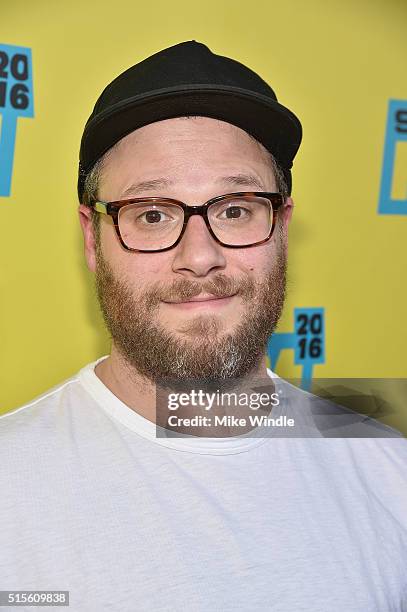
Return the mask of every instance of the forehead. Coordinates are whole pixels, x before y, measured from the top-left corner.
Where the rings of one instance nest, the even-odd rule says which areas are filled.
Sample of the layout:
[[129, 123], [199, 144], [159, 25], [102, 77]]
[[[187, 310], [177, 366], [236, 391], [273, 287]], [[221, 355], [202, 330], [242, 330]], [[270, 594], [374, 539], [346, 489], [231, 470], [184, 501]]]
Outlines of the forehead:
[[135, 130], [116, 144], [108, 153], [103, 160], [100, 185], [101, 197], [112, 200], [133, 196], [132, 189], [134, 184], [151, 182], [157, 185], [156, 180], [166, 178], [161, 183], [188, 190], [201, 190], [210, 194], [201, 196], [208, 199], [211, 195], [213, 190], [220, 189], [220, 177], [248, 174], [256, 177], [258, 183], [269, 186], [260, 190], [274, 190], [274, 173], [270, 154], [265, 147], [243, 130], [227, 122], [205, 117], [182, 117], [156, 122]]
[[235, 153], [248, 156], [266, 162], [270, 162], [271, 155], [261, 143], [242, 129], [232, 124], [213, 118], [197, 116], [179, 117], [156, 122], [137, 129], [119, 141], [106, 155], [106, 159], [118, 156], [122, 157], [130, 154], [137, 149], [142, 149], [144, 155], [150, 150], [159, 150], [164, 148], [171, 148], [176, 152], [180, 153], [182, 149], [188, 150], [194, 143], [199, 142], [200, 146], [196, 153], [202, 153], [205, 148], [233, 149]]

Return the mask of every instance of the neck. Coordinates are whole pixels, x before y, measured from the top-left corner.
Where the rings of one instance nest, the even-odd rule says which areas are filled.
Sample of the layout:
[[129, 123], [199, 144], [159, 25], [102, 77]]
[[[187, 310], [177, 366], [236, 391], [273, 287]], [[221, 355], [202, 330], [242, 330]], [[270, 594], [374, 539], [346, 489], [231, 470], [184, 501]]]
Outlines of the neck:
[[[156, 422], [156, 386], [157, 385], [140, 374], [134, 366], [130, 365], [117, 349], [113, 342], [111, 353], [109, 357], [98, 364], [95, 369], [95, 372], [98, 377], [109, 390], [125, 404], [141, 416], [154, 423]], [[267, 379], [267, 371], [266, 356], [264, 355], [260, 361], [257, 368], [248, 376], [243, 379], [239, 379], [238, 386], [242, 389], [248, 389], [252, 380], [260, 378]]]

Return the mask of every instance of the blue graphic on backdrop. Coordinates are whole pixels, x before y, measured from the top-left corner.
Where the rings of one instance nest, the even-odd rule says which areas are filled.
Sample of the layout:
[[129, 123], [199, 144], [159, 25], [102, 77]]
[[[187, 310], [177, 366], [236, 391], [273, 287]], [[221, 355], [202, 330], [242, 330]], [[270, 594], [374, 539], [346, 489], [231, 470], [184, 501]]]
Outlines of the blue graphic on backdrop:
[[278, 360], [281, 351], [285, 349], [294, 349], [294, 364], [302, 366], [302, 373], [301, 388], [309, 390], [311, 387], [313, 368], [314, 364], [320, 364], [325, 362], [325, 341], [324, 308], [294, 308], [294, 331], [287, 333], [274, 333], [269, 340], [267, 348], [267, 355], [269, 356], [272, 370], [274, 370]]
[[34, 117], [33, 106], [32, 65], [31, 52], [29, 48], [0, 44], [0, 112], [2, 116], [0, 140], [0, 196], [10, 196], [17, 123], [18, 117]]
[[407, 167], [405, 170], [406, 188], [405, 195], [405, 199], [392, 199], [392, 192], [396, 155], [397, 142], [407, 142], [407, 101], [395, 100], [390, 100], [389, 102], [384, 150], [378, 214], [392, 214], [407, 215]]

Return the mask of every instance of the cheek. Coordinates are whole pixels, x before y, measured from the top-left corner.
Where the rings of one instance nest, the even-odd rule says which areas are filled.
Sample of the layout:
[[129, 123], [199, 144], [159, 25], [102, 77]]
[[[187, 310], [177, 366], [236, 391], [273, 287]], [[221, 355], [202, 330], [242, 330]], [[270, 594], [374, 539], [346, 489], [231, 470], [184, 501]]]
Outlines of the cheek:
[[103, 256], [107, 261], [112, 262], [120, 256], [122, 249], [113, 224], [110, 219], [103, 217], [103, 219], [100, 228], [100, 242]]
[[253, 276], [260, 276], [267, 270], [269, 270], [275, 257], [277, 246], [274, 240], [274, 235], [272, 240], [265, 244], [246, 249], [238, 250], [235, 261], [238, 267]]
[[135, 286], [138, 290], [150, 285], [155, 281], [162, 279], [168, 278], [170, 270], [170, 258], [167, 253], [148, 254], [128, 251], [121, 245], [113, 225], [106, 225], [102, 230], [101, 237], [101, 241], [103, 257], [109, 264], [117, 275], [124, 280], [131, 286]]

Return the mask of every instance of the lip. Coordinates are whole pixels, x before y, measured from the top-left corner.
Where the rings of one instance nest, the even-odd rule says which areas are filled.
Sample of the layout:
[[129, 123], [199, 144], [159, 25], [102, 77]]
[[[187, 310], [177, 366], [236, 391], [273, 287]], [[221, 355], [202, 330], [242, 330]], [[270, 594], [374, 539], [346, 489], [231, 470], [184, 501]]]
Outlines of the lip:
[[187, 301], [175, 302], [163, 302], [171, 306], [186, 309], [190, 309], [208, 306], [212, 308], [221, 307], [226, 305], [230, 303], [236, 294], [232, 294], [232, 295], [221, 297], [210, 295], [202, 295], [196, 296]]

